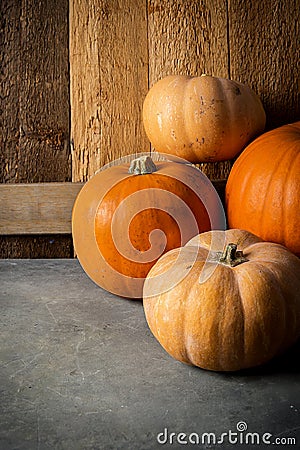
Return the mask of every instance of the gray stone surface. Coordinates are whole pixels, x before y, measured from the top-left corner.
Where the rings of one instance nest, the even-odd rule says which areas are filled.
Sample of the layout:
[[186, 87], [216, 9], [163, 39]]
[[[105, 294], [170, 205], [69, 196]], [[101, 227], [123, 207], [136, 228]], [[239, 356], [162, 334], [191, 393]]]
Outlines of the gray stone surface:
[[[300, 448], [300, 389], [299, 344], [280, 358], [261, 368], [234, 374], [215, 373], [184, 365], [171, 358], [158, 344], [147, 327], [141, 302], [119, 298], [103, 291], [88, 278], [76, 260], [1, 260], [0, 265], [1, 348], [1, 430], [0, 449], [43, 450], [64, 449], [68, 450], [190, 448], [214, 449], [261, 448], [265, 446], [245, 443], [247, 433], [249, 442], [253, 439], [262, 441], [263, 433], [271, 433], [269, 440], [295, 438], [297, 444], [286, 448]], [[168, 444], [163, 445], [158, 442], [157, 435], [168, 429]], [[229, 435], [236, 431], [239, 422], [247, 423], [247, 431]], [[181, 444], [176, 441], [195, 441], [199, 436], [200, 444]], [[227, 433], [222, 442], [214, 444], [214, 439], [220, 439], [222, 433]], [[210, 437], [202, 433], [213, 433]]]

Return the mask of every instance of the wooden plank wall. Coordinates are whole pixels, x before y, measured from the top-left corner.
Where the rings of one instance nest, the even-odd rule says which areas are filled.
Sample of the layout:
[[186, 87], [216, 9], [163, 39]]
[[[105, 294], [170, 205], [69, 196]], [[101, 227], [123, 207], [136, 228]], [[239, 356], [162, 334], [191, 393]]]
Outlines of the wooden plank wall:
[[[71, 109], [72, 113], [71, 134], [74, 146], [73, 155], [73, 179], [77, 181], [85, 181], [105, 163], [115, 158], [140, 151], [149, 151], [150, 145], [143, 128], [141, 113], [144, 99], [150, 86], [161, 77], [171, 73], [186, 73], [193, 75], [204, 73], [228, 77], [227, 8], [226, 0], [209, 0], [205, 1], [193, 0], [147, 0], [73, 0], [70, 6]], [[218, 164], [207, 164], [203, 167], [207, 174], [215, 178], [227, 178], [230, 166], [227, 162]], [[89, 42], [84, 47], [81, 42]]]
[[70, 5], [70, 50], [71, 72], [71, 104], [73, 156], [73, 181], [85, 181], [103, 165], [124, 155], [144, 151], [150, 148], [144, 132], [141, 117], [142, 99], [148, 88], [148, 68], [147, 19], [146, 2], [142, 0], [71, 0]]
[[[171, 73], [186, 73], [192, 75], [208, 74], [235, 79], [248, 84], [260, 95], [267, 113], [267, 129], [300, 119], [299, 84], [299, 67], [300, 15], [299, 0], [178, 0], [74, 0], [66, 1], [42, 0], [36, 3], [32, 0], [1, 0], [1, 67], [3, 71], [0, 82], [2, 105], [0, 114], [2, 125], [0, 161], [0, 182], [6, 183], [64, 181], [86, 181], [104, 164], [124, 155], [150, 150], [150, 145], [143, 129], [141, 113], [144, 98], [150, 86], [161, 77]], [[30, 238], [0, 237], [0, 256], [70, 256], [72, 239], [56, 235]], [[211, 179], [225, 179], [229, 173], [231, 161], [219, 164], [207, 164], [202, 167]]]
[[[204, 73], [238, 80], [251, 86], [261, 97], [267, 113], [267, 130], [300, 118], [299, 88], [299, 23], [300, 15], [299, 0], [267, 0], [263, 2], [259, 0], [145, 0], [72, 0], [70, 6], [71, 105], [72, 109], [71, 133], [73, 144], [73, 180], [85, 181], [108, 160], [137, 151], [146, 151], [150, 148], [141, 123], [141, 110], [143, 101], [149, 87], [160, 78], [171, 73], [197, 75]], [[224, 163], [200, 165], [204, 172], [212, 179], [226, 179], [233, 162]]]
[[229, 73], [231, 78], [246, 83], [255, 90], [262, 99], [267, 115], [267, 122], [266, 129], [271, 129], [284, 124], [300, 120], [300, 78], [299, 74], [300, 60], [300, 0], [266, 0], [262, 1], [240, 0], [228, 1], [228, 31], [230, 55], [230, 68]]

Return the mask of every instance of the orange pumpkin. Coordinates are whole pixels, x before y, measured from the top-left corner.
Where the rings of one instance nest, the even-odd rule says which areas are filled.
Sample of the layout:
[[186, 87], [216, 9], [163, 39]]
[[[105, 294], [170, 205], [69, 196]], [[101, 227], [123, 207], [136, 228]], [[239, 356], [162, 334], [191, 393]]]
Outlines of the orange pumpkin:
[[266, 118], [264, 110], [260, 100], [253, 90], [241, 83], [227, 79], [204, 75], [197, 77], [178, 75], [172, 75], [161, 79], [151, 87], [144, 101], [143, 110], [143, 122], [147, 136], [157, 151], [173, 154], [195, 163], [226, 160], [235, 157], [249, 141], [264, 130]]
[[300, 233], [299, 229], [300, 207], [300, 122], [295, 123], [283, 126], [268, 132], [260, 136], [247, 147], [235, 162], [229, 176], [226, 188], [226, 202], [228, 225], [232, 228], [243, 228], [261, 237], [262, 239], [283, 244], [300, 257]]
[[182, 248], [170, 251], [161, 257], [149, 272], [144, 284], [144, 304], [145, 315], [151, 331], [166, 351], [179, 361], [206, 369], [218, 371], [233, 371], [263, 364], [292, 345], [300, 337], [300, 260], [284, 247], [278, 244], [265, 242], [251, 233], [241, 230], [208, 231], [195, 237]]
[[148, 154], [132, 161], [131, 165], [123, 163], [109, 167], [99, 172], [90, 179], [79, 193], [73, 208], [72, 229], [74, 246], [81, 265], [94, 282], [108, 291], [121, 296], [141, 299], [144, 280], [151, 267], [164, 252], [182, 245], [199, 232], [213, 228], [225, 228], [225, 216], [221, 202], [213, 186], [206, 176], [196, 168], [187, 164], [164, 160], [154, 163]]

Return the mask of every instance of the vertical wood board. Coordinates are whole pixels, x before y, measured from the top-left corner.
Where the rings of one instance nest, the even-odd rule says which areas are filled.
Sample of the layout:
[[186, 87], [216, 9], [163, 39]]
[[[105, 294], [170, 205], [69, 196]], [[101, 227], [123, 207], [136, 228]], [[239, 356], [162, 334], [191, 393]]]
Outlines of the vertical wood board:
[[144, 132], [141, 113], [143, 99], [148, 89], [148, 62], [146, 2], [141, 0], [94, 0], [90, 1], [75, 0], [70, 3], [70, 50], [71, 72], [71, 111], [72, 117], [71, 134], [73, 145], [73, 181], [85, 181], [106, 163], [125, 155], [149, 151], [149, 143]]
[[69, 146], [69, 81], [68, 58], [68, 1], [64, 0], [58, 3], [54, 0], [35, 2], [31, 0], [2, 0], [1, 5], [1, 61], [2, 75], [0, 80], [1, 98], [1, 108], [0, 115], [3, 131], [1, 142], [0, 175], [2, 182], [23, 182], [68, 181], [71, 176], [71, 164]]
[[[0, 4], [0, 21], [1, 25], [0, 42], [0, 62], [1, 66], [0, 85], [1, 104], [0, 109], [0, 183], [26, 183], [52, 181], [71, 181], [71, 157], [69, 145], [69, 64], [68, 41], [68, 1], [42, 0], [38, 2], [31, 0], [2, 0]], [[44, 250], [44, 255], [51, 258], [58, 254], [70, 257], [70, 237], [59, 237], [60, 251], [56, 245], [49, 244], [36, 236], [34, 246], [31, 238], [15, 236], [0, 236], [0, 257], [32, 257], [36, 254], [41, 255], [39, 244]]]
[[228, 77], [228, 53], [227, 30], [227, 13], [226, 0], [208, 0], [204, 1], [194, 0], [187, 1], [183, 0], [148, 0], [148, 34], [149, 56], [149, 87], [161, 78], [170, 74], [181, 74], [194, 76], [204, 74], [224, 77]]
[[300, 120], [300, 79], [299, 75], [300, 59], [300, 0], [266, 0], [262, 1], [240, 0], [229, 2], [229, 37], [230, 59], [230, 74], [231, 78], [247, 84], [256, 91], [262, 100], [267, 116], [267, 129], [272, 129], [284, 124]]

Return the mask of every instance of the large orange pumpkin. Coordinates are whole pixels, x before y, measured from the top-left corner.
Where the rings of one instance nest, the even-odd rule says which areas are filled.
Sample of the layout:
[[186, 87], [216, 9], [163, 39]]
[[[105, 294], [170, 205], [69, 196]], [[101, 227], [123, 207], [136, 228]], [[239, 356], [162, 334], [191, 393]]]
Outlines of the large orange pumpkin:
[[198, 77], [194, 77], [179, 75], [171, 75], [160, 80], [151, 87], [144, 101], [143, 110], [143, 122], [147, 136], [157, 151], [173, 154], [195, 163], [200, 162], [219, 161], [231, 159], [237, 155], [249, 141], [264, 130], [266, 118], [262, 103], [256, 94], [248, 86], [232, 80], [205, 75]]
[[283, 246], [265, 242], [251, 233], [242, 230], [209, 231], [196, 237], [180, 249], [175, 249], [162, 256], [149, 272], [144, 285], [144, 298], [143, 302], [146, 318], [151, 330], [164, 349], [177, 360], [206, 369], [220, 371], [234, 371], [263, 364], [282, 352], [295, 342], [300, 337], [300, 260]]
[[300, 208], [300, 122], [283, 126], [263, 134], [250, 144], [237, 159], [232, 168], [226, 187], [226, 198], [228, 225], [232, 228], [243, 228], [261, 237], [262, 239], [283, 244], [293, 252], [300, 256], [300, 232], [299, 228]]
[[192, 237], [202, 231], [214, 228], [225, 229], [225, 216], [221, 202], [212, 184], [204, 174], [190, 164], [164, 160], [153, 162], [149, 155], [144, 155], [128, 163], [121, 163], [107, 168], [99, 172], [88, 181], [79, 193], [73, 209], [72, 230], [75, 250], [82, 266], [94, 282], [108, 291], [121, 296], [141, 299], [144, 280], [151, 267], [164, 252], [184, 244]]

